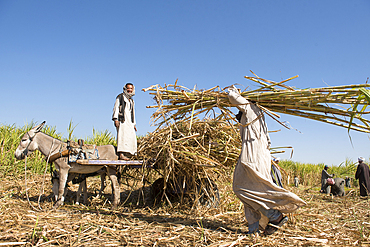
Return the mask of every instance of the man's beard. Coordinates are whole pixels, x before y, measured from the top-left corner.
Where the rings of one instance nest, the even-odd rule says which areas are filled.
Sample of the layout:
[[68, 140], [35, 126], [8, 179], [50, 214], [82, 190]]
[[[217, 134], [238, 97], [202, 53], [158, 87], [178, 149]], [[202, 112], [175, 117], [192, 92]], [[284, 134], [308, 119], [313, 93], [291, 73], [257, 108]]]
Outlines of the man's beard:
[[132, 96], [133, 97], [135, 94], [135, 89], [133, 89], [132, 93], [128, 93], [126, 88], [125, 87], [123, 92], [130, 100]]

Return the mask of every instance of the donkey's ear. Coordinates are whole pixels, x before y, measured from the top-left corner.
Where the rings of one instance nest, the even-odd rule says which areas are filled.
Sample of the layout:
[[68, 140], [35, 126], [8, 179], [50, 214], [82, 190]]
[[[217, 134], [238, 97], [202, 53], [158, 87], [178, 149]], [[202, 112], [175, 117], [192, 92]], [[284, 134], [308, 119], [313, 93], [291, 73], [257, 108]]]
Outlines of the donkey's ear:
[[47, 121], [43, 121], [40, 125], [36, 126], [35, 131], [36, 132], [37, 132], [41, 131], [44, 126], [46, 122]]

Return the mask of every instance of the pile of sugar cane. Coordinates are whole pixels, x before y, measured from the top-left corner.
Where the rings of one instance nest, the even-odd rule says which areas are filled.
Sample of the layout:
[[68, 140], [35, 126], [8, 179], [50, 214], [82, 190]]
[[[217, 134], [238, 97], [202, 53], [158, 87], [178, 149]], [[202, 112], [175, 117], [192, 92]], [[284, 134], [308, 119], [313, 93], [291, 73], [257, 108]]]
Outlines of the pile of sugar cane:
[[[172, 191], [179, 190], [178, 197], [184, 198], [184, 193], [191, 194], [193, 198], [197, 198], [202, 190], [211, 195], [218, 192], [208, 186], [220, 178], [224, 181], [230, 178], [230, 171], [235, 164], [240, 152], [240, 138], [237, 131], [226, 123], [212, 120], [202, 121], [198, 119], [194, 119], [190, 130], [190, 121], [178, 121], [165, 127], [159, 128], [156, 131], [149, 133], [140, 140], [138, 147], [138, 158], [141, 159], [155, 161], [151, 164], [156, 168], [152, 173], [157, 174], [159, 171], [161, 177], [164, 181], [160, 189], [164, 191], [163, 198], [158, 198], [158, 200], [167, 199], [171, 205], [169, 197], [164, 189], [170, 187]], [[206, 180], [210, 182], [205, 184], [201, 182]], [[153, 177], [151, 173], [147, 177]], [[198, 202], [196, 199], [192, 202]]]

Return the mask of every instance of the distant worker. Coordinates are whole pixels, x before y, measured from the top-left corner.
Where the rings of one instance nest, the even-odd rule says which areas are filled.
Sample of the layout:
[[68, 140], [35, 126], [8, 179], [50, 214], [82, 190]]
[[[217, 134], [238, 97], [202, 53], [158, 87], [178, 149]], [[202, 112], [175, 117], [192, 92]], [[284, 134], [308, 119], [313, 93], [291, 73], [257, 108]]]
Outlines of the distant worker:
[[294, 186], [297, 187], [299, 186], [299, 179], [296, 175], [294, 178]]
[[351, 188], [351, 179], [347, 176], [346, 175], [345, 181], [345, 185], [347, 188]]
[[345, 190], [344, 188], [345, 184], [345, 180], [341, 178], [328, 178], [327, 181], [326, 185], [324, 187], [323, 191], [328, 191], [327, 188], [328, 187], [330, 187], [330, 193], [335, 196], [345, 196]]
[[300, 207], [307, 204], [295, 194], [274, 184], [271, 177], [271, 164], [270, 141], [263, 111], [259, 108], [257, 104], [244, 98], [235, 87], [228, 88], [228, 95], [230, 103], [240, 109], [237, 118], [240, 123], [241, 148], [241, 152], [234, 171], [233, 184], [233, 190], [238, 198], [243, 202], [245, 217], [248, 224], [249, 234], [255, 233], [259, 230], [259, 226], [264, 229], [264, 235], [270, 235], [275, 232], [288, 221], [288, 217], [283, 215], [283, 213], [291, 213], [295, 211]]
[[359, 163], [356, 171], [355, 178], [355, 179], [359, 179], [360, 192], [360, 196], [367, 196], [369, 195], [370, 187], [370, 181], [369, 179], [370, 173], [368, 165], [364, 163], [365, 159], [363, 157], [359, 157], [358, 160]]
[[277, 167], [280, 161], [280, 159], [278, 156], [277, 158], [273, 158], [273, 161], [271, 165], [271, 174], [273, 182], [279, 186], [283, 188], [282, 182], [282, 178], [281, 173], [278, 167]]
[[326, 165], [325, 164], [323, 171], [322, 169], [321, 184], [321, 188], [320, 192], [323, 193], [330, 194], [330, 186], [326, 186], [327, 182], [328, 177], [329, 178], [333, 178], [335, 174], [329, 174], [327, 171], [329, 167]]
[[119, 94], [116, 98], [115, 104], [113, 110], [113, 114], [112, 119], [117, 130], [117, 155], [120, 160], [129, 160], [129, 156], [136, 154], [137, 151], [136, 126], [134, 102], [132, 98], [135, 94], [135, 89], [133, 84], [129, 82], [123, 88], [123, 93]]

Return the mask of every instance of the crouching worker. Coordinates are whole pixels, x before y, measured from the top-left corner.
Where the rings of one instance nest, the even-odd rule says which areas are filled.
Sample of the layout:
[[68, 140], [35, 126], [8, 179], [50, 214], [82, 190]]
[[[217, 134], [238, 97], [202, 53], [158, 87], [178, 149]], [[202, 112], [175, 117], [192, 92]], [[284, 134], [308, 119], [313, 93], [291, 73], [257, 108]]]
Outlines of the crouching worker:
[[330, 186], [326, 186], [327, 184], [327, 180], [330, 178], [332, 178], [336, 175], [334, 174], [329, 174], [328, 171], [328, 167], [329, 169], [328, 165], [325, 165], [323, 171], [322, 169], [321, 184], [321, 188], [320, 192], [323, 193], [330, 194]]
[[[324, 184], [323, 191], [328, 191], [327, 194], [331, 193], [332, 195], [337, 196], [345, 196], [345, 190], [344, 188], [345, 184], [345, 180], [341, 178], [329, 178], [328, 177], [327, 182], [325, 186]], [[327, 189], [327, 187], [330, 187], [330, 189], [328, 190]]]
[[295, 211], [300, 207], [307, 204], [295, 194], [273, 183], [271, 175], [271, 165], [270, 142], [266, 122], [262, 110], [254, 103], [242, 97], [236, 88], [233, 87], [228, 89], [228, 96], [231, 104], [239, 109], [239, 113], [236, 117], [240, 123], [240, 133], [242, 141], [241, 153], [234, 171], [233, 184], [233, 190], [244, 206], [245, 217], [248, 223], [249, 234], [258, 232], [259, 228], [264, 229], [264, 234], [269, 235], [273, 234], [280, 227], [288, 221], [288, 217], [284, 216], [283, 213], [291, 213]]

